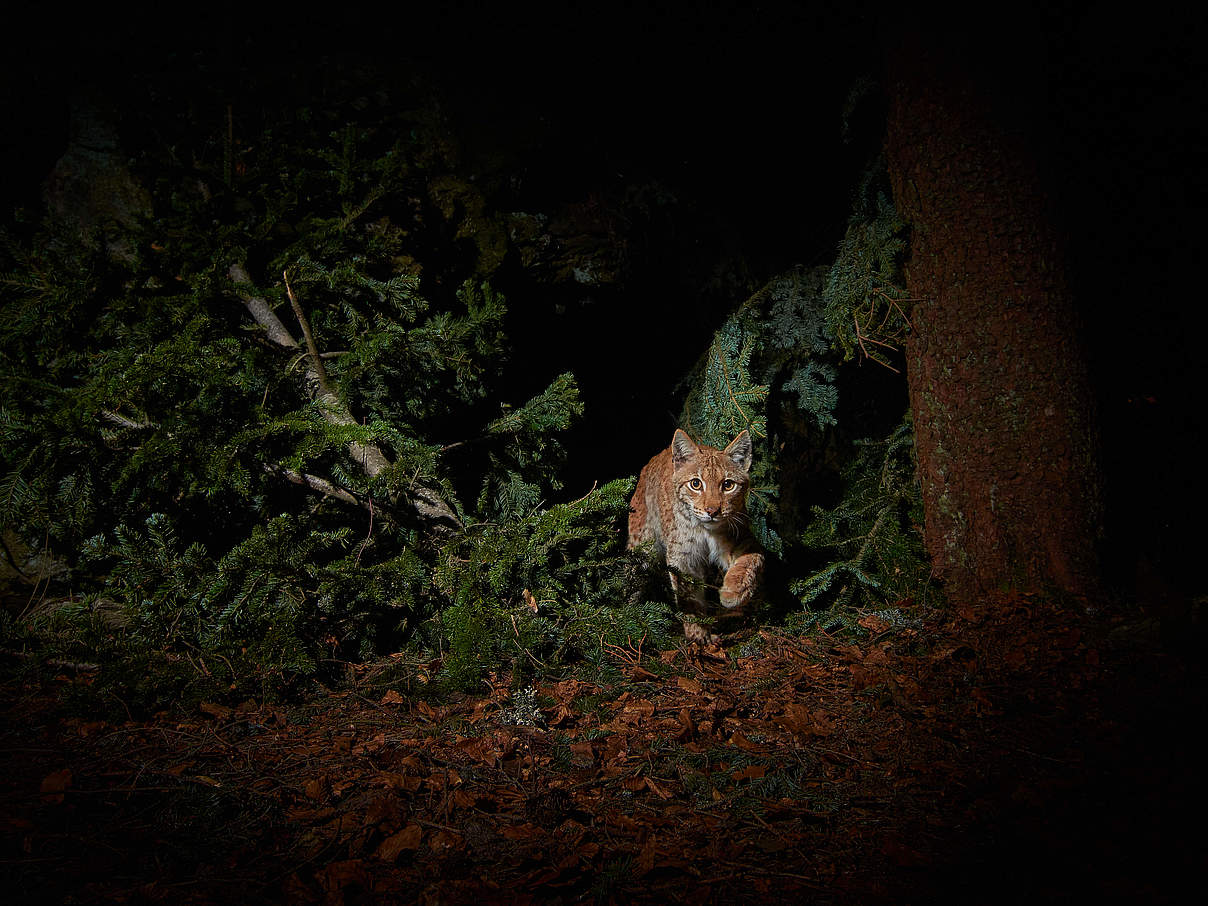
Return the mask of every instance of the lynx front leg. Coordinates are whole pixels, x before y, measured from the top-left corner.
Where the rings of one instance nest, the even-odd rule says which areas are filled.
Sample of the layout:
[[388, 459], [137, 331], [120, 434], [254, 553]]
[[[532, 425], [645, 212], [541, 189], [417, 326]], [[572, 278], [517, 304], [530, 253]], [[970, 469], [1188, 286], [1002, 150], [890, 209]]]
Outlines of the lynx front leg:
[[[705, 587], [701, 581], [690, 575], [685, 574], [673, 568], [669, 571], [677, 605], [685, 615], [703, 615], [706, 610]], [[689, 619], [683, 621], [683, 631], [687, 642], [705, 646], [718, 642], [720, 637], [712, 633], [703, 625]]]
[[719, 594], [720, 603], [728, 609], [745, 607], [758, 593], [762, 581], [765, 559], [764, 554], [755, 552], [741, 555], [732, 562], [726, 572], [723, 584]]

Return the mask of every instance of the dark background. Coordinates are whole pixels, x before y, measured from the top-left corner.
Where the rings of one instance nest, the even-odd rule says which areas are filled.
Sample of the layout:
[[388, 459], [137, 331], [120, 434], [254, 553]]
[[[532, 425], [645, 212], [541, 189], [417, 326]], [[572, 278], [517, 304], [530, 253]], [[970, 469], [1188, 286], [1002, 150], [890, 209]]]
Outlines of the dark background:
[[[537, 390], [562, 369], [574, 369], [583, 389], [588, 419], [572, 437], [567, 492], [579, 497], [593, 481], [635, 472], [669, 437], [680, 402], [676, 388], [736, 299], [690, 294], [709, 262], [735, 255], [762, 279], [796, 263], [827, 264], [842, 234], [857, 181], [880, 141], [875, 99], [846, 138], [841, 127], [844, 102], [860, 77], [881, 78], [885, 52], [902, 26], [920, 24], [910, 9], [886, 17], [870, 4], [846, 4], [841, 12], [803, 2], [649, 8], [616, 4], [540, 13], [497, 5], [396, 6], [372, 17], [334, 6], [311, 13], [252, 13], [233, 5], [134, 15], [34, 12], [5, 31], [2, 87], [4, 212], [36, 205], [42, 181], [66, 146], [70, 97], [86, 85], [132, 105], [149, 80], [183, 96], [200, 83], [225, 82], [233, 96], [306, 94], [324, 90], [326, 73], [362, 62], [388, 80], [423, 73], [440, 92], [471, 159], [510, 156], [521, 176], [518, 204], [553, 206], [651, 179], [676, 198], [675, 229], [638, 258], [626, 285], [577, 298], [513, 300], [512, 338], [525, 380]], [[984, 76], [1005, 96], [1018, 96], [1040, 148], [1051, 191], [1069, 238], [1071, 273], [1083, 317], [1085, 348], [1098, 390], [1113, 539], [1178, 582], [1192, 583], [1206, 489], [1200, 343], [1208, 324], [1201, 290], [1202, 220], [1207, 196], [1204, 28], [1189, 16], [1154, 7], [1110, 14], [1083, 4], [1053, 4], [1041, 12], [1016, 9], [975, 25], [934, 19], [920, 25], [933, 40], [986, 50]]]

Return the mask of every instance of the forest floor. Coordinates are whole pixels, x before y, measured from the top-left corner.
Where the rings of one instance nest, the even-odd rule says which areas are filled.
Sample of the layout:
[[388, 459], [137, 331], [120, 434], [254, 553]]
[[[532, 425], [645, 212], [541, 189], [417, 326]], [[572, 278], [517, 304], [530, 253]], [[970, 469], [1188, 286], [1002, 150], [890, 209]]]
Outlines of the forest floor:
[[809, 903], [961, 903], [1182, 902], [1184, 883], [1202, 887], [1205, 797], [1197, 731], [1206, 713], [1203, 677], [1194, 658], [1169, 653], [1157, 621], [1140, 615], [1095, 617], [1032, 598], [892, 625], [874, 614], [862, 620], [863, 634], [843, 641], [755, 630], [733, 649], [650, 651], [637, 642], [610, 651], [619, 680], [605, 684], [570, 677], [516, 693], [502, 677], [480, 694], [439, 702], [378, 684], [370, 667], [344, 689], [297, 705], [205, 704], [196, 712], [114, 723], [64, 707], [72, 685], [92, 682], [89, 671], [8, 671], [0, 688], [5, 716], [0, 731], [0, 898], [7, 903], [390, 903], [759, 903], [778, 896]]

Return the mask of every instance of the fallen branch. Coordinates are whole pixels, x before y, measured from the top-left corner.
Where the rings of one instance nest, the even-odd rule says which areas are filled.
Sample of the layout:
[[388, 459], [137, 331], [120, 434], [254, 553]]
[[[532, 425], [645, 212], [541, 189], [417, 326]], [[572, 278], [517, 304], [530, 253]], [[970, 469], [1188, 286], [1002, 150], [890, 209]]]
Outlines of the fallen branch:
[[315, 374], [321, 388], [327, 393], [332, 394], [330, 388], [325, 367], [310, 328], [309, 323], [289, 282], [287, 272], [283, 272], [283, 279], [288, 297], [303, 334]]
[[266, 473], [304, 487], [345, 503], [369, 508], [368, 502], [360, 499], [352, 492], [336, 485], [328, 480], [321, 477], [274, 465], [265, 464], [264, 469]]
[[[252, 282], [245, 268], [239, 262], [230, 266], [228, 274], [235, 283], [238, 296], [254, 320], [263, 328], [268, 339], [283, 349], [294, 350], [299, 349], [299, 343], [280, 320], [265, 298], [251, 294]], [[309, 338], [310, 353], [305, 357], [305, 388], [325, 420], [334, 425], [350, 426], [359, 424], [343, 402], [328, 386], [320, 355]], [[406, 503], [423, 521], [437, 528], [460, 527], [461, 522], [448, 504], [437, 494], [428, 488], [413, 485], [408, 491]], [[376, 444], [351, 441], [347, 445], [348, 451], [369, 478], [375, 478], [391, 466], [390, 461]], [[310, 333], [299, 304], [296, 310], [305, 332]], [[293, 303], [293, 292], [288, 290]]]
[[144, 430], [156, 427], [153, 423], [144, 421], [137, 421], [110, 410], [106, 409], [100, 411], [100, 416], [105, 420], [119, 428], [129, 430]]

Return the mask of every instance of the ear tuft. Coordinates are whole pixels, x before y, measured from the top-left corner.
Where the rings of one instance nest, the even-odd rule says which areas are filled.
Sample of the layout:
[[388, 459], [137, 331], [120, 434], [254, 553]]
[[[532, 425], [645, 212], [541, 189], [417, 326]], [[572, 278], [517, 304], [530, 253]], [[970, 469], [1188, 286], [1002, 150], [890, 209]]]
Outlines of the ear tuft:
[[698, 450], [696, 443], [681, 429], [677, 429], [673, 437], [671, 447], [674, 464], [679, 464], [695, 457]]
[[727, 446], [723, 452], [729, 458], [740, 468], [744, 471], [749, 471], [752, 461], [752, 442], [748, 431], [744, 430]]

